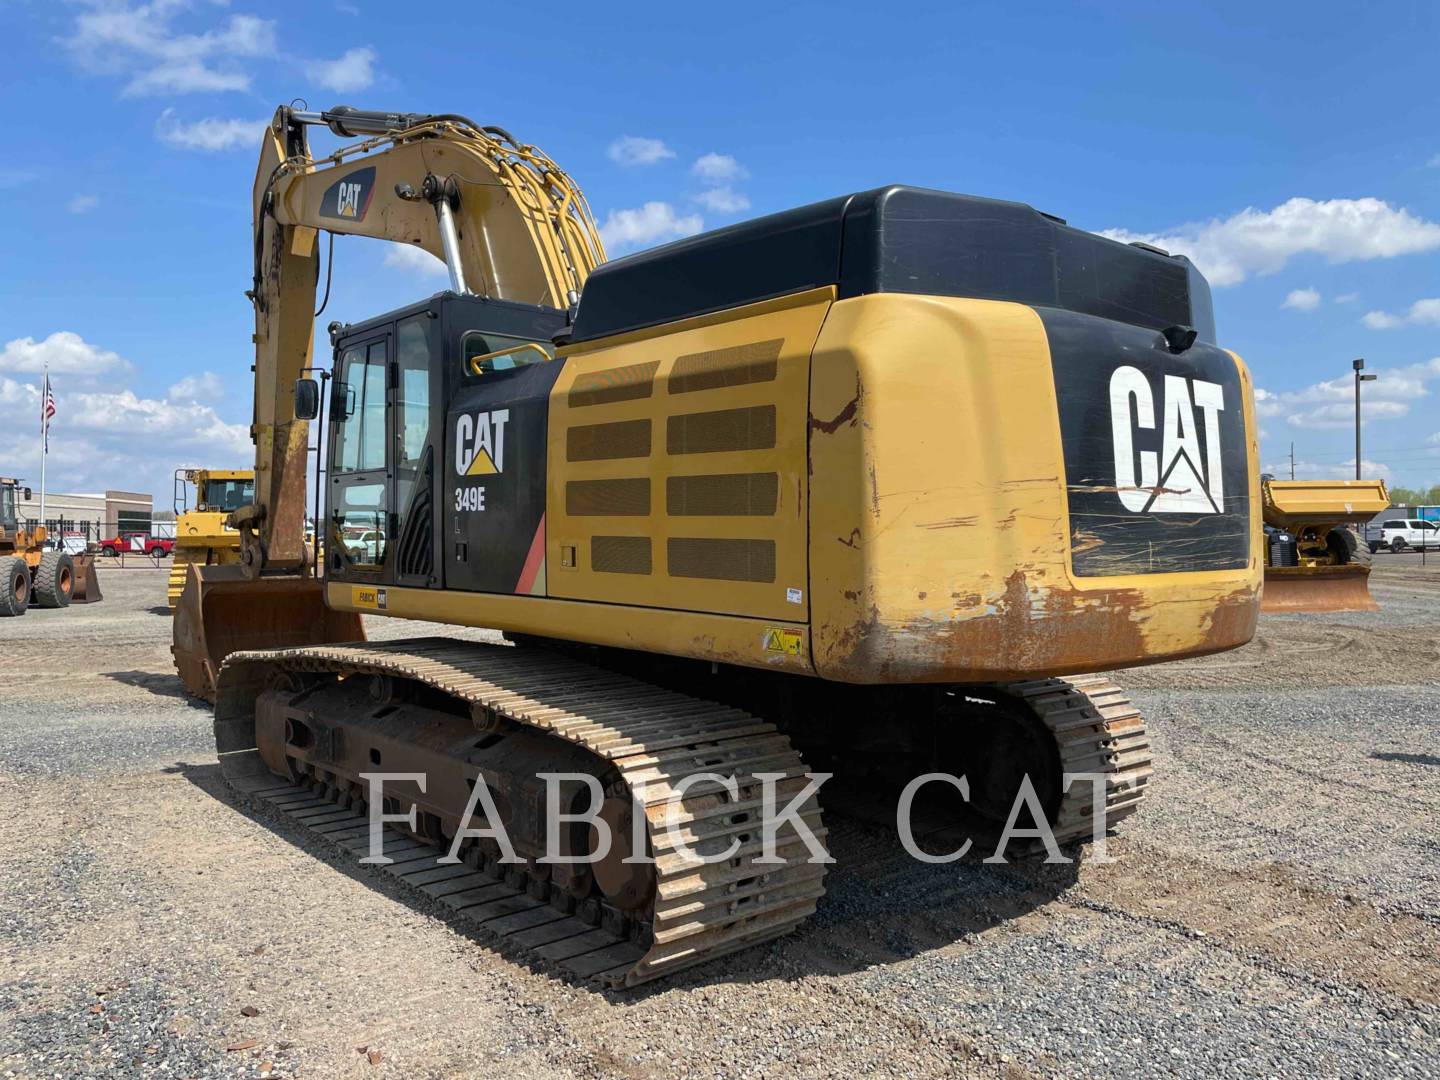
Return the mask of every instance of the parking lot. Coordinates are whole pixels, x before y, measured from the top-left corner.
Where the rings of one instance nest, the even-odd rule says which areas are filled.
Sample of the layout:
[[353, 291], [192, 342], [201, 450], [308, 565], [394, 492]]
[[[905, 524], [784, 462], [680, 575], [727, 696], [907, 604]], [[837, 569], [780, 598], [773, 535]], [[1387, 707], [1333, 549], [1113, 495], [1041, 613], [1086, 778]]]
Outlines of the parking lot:
[[[285, 824], [238, 804], [218, 777], [207, 708], [184, 697], [170, 663], [164, 570], [102, 568], [105, 603], [0, 621], [0, 869], [0, 1072], [6, 1075], [505, 1076], [833, 1075], [1134, 1076], [1169, 1074], [1434, 1076], [1440, 1066], [1440, 727], [1432, 701], [1440, 678], [1440, 554], [1379, 554], [1371, 581], [1381, 612], [1263, 618], [1256, 640], [1237, 652], [1119, 675], [1149, 718], [1157, 761], [1148, 803], [1109, 843], [1114, 865], [920, 865], [906, 857], [890, 829], [842, 818], [829, 821], [835, 864], [818, 915], [798, 933], [634, 992], [598, 993], [469, 938], [439, 906], [404, 895], [379, 873], [338, 859]], [[436, 632], [394, 620], [370, 625], [374, 637]]]

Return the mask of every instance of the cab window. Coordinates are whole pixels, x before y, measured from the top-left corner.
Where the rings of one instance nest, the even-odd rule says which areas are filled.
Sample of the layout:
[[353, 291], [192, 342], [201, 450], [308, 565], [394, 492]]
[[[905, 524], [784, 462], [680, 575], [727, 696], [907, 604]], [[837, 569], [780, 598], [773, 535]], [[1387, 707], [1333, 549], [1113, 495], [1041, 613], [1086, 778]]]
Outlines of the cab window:
[[341, 382], [337, 389], [338, 446], [335, 456], [335, 468], [337, 472], [385, 469], [386, 415], [386, 344], [384, 340], [365, 345], [354, 346], [346, 350], [343, 360]]
[[462, 371], [465, 376], [474, 378], [477, 374], [471, 363], [476, 357], [488, 357], [479, 365], [479, 374], [510, 370], [554, 357], [554, 349], [550, 344], [482, 331], [471, 331], [465, 333], [462, 338]]
[[207, 482], [203, 495], [202, 503], [213, 510], [232, 511], [253, 502], [253, 480], [212, 480]]

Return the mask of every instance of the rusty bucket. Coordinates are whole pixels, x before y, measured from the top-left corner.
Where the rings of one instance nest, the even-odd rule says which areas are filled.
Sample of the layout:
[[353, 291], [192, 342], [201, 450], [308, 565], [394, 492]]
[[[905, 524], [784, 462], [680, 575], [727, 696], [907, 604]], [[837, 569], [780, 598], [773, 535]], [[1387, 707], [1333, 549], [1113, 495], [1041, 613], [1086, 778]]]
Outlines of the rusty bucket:
[[1313, 612], [1372, 611], [1380, 609], [1368, 590], [1369, 566], [1348, 564], [1344, 565], [1309, 567], [1267, 567], [1265, 572], [1261, 610], [1265, 612]]
[[313, 578], [289, 575], [248, 579], [239, 565], [191, 565], [175, 612], [172, 651], [178, 673], [188, 692], [214, 703], [217, 674], [226, 657], [241, 650], [292, 648], [339, 642], [364, 641], [364, 631], [359, 614], [333, 611], [324, 605], [322, 582]]
[[85, 554], [72, 556], [73, 583], [70, 602], [74, 604], [80, 604], [97, 602], [103, 599], [98, 579], [98, 568], [94, 555]]

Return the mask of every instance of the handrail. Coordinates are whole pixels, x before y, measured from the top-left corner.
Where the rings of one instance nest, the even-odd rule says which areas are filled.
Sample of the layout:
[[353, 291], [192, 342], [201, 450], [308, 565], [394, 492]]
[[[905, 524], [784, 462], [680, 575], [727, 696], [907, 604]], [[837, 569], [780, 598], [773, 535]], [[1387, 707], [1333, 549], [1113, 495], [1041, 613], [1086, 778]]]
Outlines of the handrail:
[[468, 362], [471, 374], [481, 375], [485, 373], [480, 366], [484, 361], [493, 359], [497, 357], [530, 350], [540, 352], [542, 361], [548, 361], [554, 358], [540, 343], [528, 342], [522, 344], [506, 347], [480, 356], [472, 357]]

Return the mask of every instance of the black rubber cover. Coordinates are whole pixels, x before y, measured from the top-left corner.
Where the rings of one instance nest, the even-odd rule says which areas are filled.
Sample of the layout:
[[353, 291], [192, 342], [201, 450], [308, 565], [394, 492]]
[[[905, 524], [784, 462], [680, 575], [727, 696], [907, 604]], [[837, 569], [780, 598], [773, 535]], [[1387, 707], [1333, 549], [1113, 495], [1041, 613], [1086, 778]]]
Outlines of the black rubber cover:
[[1194, 326], [1201, 342], [1216, 342], [1208, 283], [1183, 256], [1169, 256], [1075, 229], [1024, 204], [903, 186], [892, 186], [832, 199], [724, 228], [603, 264], [587, 279], [575, 323], [573, 341], [589, 340], [827, 285], [836, 285], [841, 298], [883, 291], [1005, 300], [1093, 315], [1158, 330], [1175, 325]]

